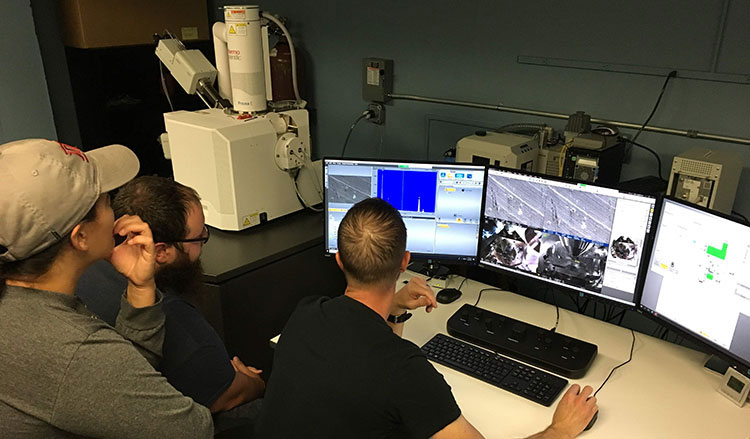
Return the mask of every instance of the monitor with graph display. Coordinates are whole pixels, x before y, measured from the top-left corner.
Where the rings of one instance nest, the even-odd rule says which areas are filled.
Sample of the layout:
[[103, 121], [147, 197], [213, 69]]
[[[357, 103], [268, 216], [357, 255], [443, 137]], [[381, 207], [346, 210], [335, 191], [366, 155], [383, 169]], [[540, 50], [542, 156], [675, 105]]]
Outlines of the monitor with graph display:
[[483, 267], [534, 278], [554, 286], [559, 286], [634, 307], [637, 302], [637, 286], [642, 279], [640, 268], [650, 229], [655, 205], [655, 197], [629, 193], [593, 184], [577, 183], [505, 169], [489, 169], [488, 173], [479, 251], [479, 264]]
[[742, 372], [750, 375], [750, 269], [750, 227], [721, 214], [667, 198], [663, 202], [653, 247], [647, 269], [640, 306], [645, 313], [690, 336], [738, 365], [744, 365]]
[[446, 163], [398, 162], [340, 159], [324, 159], [326, 251], [330, 255], [337, 252], [337, 241], [338, 225], [350, 207], [362, 200], [372, 197], [382, 198], [399, 210], [407, 229], [407, 248], [415, 258], [447, 261], [476, 262], [485, 170], [483, 166]]

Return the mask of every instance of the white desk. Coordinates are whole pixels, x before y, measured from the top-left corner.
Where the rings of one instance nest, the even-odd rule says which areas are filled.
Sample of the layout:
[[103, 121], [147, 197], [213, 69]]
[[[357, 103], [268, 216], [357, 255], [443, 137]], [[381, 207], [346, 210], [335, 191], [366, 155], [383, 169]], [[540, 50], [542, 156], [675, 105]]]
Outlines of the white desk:
[[[707, 355], [636, 332], [633, 360], [616, 371], [598, 395], [600, 414], [595, 427], [579, 436], [586, 439], [609, 438], [750, 439], [750, 403], [740, 409], [716, 391], [722, 377], [703, 368]], [[509, 438], [524, 437], [541, 430], [549, 424], [558, 401], [551, 407], [547, 408], [438, 364], [433, 363], [449, 384], [464, 416], [488, 438]], [[598, 345], [598, 355], [583, 379], [568, 381], [598, 388], [613, 367], [628, 359], [631, 343], [631, 330], [610, 324], [561, 308], [557, 332], [581, 339]], [[509, 292], [485, 291], [478, 306], [546, 329], [554, 326], [556, 315], [554, 306]], [[435, 333], [447, 334], [446, 321], [463, 303], [475, 303], [480, 289], [490, 287], [468, 279], [462, 288], [463, 296], [452, 304], [443, 304], [428, 314], [419, 309], [405, 325], [403, 337], [422, 347]], [[415, 273], [408, 272], [402, 275], [397, 288]], [[454, 280], [448, 286], [457, 287], [459, 283]]]

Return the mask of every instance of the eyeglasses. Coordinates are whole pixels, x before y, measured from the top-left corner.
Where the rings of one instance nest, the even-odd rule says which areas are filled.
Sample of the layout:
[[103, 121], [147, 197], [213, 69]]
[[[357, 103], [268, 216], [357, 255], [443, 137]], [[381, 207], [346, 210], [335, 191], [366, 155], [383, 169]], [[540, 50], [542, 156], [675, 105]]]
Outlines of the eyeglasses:
[[200, 242], [205, 245], [208, 241], [210, 237], [210, 230], [204, 224], [203, 231], [203, 232], [200, 237], [196, 238], [177, 240], [174, 241], [174, 243], [183, 243]]

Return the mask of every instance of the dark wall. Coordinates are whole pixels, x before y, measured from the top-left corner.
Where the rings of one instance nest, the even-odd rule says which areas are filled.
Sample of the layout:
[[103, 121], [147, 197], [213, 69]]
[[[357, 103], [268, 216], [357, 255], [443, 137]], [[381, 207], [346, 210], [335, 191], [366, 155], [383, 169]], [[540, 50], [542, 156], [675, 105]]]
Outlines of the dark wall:
[[35, 137], [55, 139], [56, 134], [39, 43], [36, 36], [30, 1], [5, 1], [0, 6], [0, 57], [2, 64], [0, 71], [0, 143], [26, 138]]
[[[569, 60], [582, 67], [586, 61], [600, 66], [620, 64], [637, 72], [676, 69], [694, 77], [703, 76], [712, 80], [678, 79], [672, 81], [651, 124], [750, 138], [750, 59], [747, 55], [750, 41], [750, 0], [698, 0], [655, 2], [644, 0], [621, 2], [531, 0], [523, 2], [481, 0], [461, 3], [435, 0], [359, 2], [337, 0], [325, 2], [279, 0], [259, 2], [261, 7], [287, 18], [289, 30], [305, 54], [310, 90], [307, 96], [314, 106], [314, 155], [339, 155], [350, 124], [367, 107], [361, 96], [361, 60], [365, 57], [391, 58], [395, 63], [394, 92], [506, 105], [569, 114], [581, 109], [599, 118], [642, 123], [651, 111], [664, 81], [663, 77], [576, 68], [562, 68], [521, 63], [518, 56]], [[394, 158], [437, 159], [460, 138], [480, 127], [494, 127], [515, 122], [542, 122], [563, 129], [563, 120], [526, 117], [512, 114], [395, 100], [387, 106], [385, 127], [361, 122], [351, 137], [346, 154]], [[674, 155], [691, 147], [726, 148], [741, 152], [747, 168], [750, 163], [750, 147], [643, 132], [638, 141], [659, 151], [666, 176]], [[623, 170], [623, 180], [657, 172], [655, 159], [643, 150], [635, 150]], [[231, 2], [210, 0], [211, 23], [222, 18], [218, 8]], [[735, 209], [750, 215], [750, 200], [738, 195]], [[750, 184], [745, 170], [739, 193]]]
[[70, 77], [68, 73], [68, 65], [58, 23], [57, 0], [33, 0], [31, 6], [44, 69], [57, 136], [57, 140], [72, 145], [81, 145], [81, 139]]

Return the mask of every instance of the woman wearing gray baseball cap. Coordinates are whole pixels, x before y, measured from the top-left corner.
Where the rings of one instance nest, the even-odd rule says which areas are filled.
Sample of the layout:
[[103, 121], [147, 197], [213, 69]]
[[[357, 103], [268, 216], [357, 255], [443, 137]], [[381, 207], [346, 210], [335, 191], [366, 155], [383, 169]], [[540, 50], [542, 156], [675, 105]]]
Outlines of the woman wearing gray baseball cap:
[[[107, 193], [132, 179], [139, 170], [138, 158], [125, 146], [113, 145], [83, 153], [76, 148], [50, 140], [30, 139], [0, 145], [0, 435], [4, 438], [28, 437], [187, 438], [213, 436], [210, 411], [179, 393], [152, 367], [160, 360], [164, 331], [164, 318], [154, 280], [154, 243], [148, 226], [136, 216], [125, 216], [115, 221]], [[107, 259], [129, 279], [115, 327], [111, 327], [94, 316], [73, 294], [78, 278], [90, 264], [101, 259]], [[113, 235], [125, 236], [125, 242], [115, 247]]]

